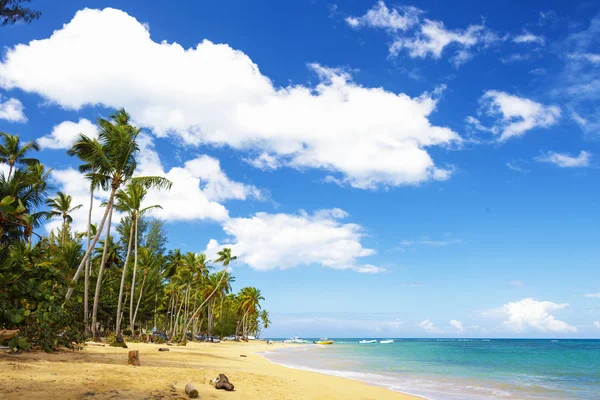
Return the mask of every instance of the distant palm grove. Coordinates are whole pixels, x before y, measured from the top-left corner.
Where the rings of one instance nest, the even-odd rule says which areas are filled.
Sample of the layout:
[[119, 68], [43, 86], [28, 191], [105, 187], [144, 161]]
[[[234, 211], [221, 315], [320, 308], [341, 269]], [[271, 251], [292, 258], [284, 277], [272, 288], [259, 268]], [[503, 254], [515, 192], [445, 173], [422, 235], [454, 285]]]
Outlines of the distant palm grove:
[[[260, 307], [263, 296], [258, 288], [244, 287], [235, 295], [230, 286], [235, 280], [227, 268], [236, 258], [227, 247], [222, 249], [215, 260], [208, 260], [204, 254], [193, 252], [182, 253], [179, 249], [167, 250], [167, 234], [163, 222], [152, 218], [152, 209], [160, 208], [160, 204], [145, 204], [148, 189], [169, 191], [172, 182], [157, 176], [135, 176], [139, 129], [133, 126], [125, 110], [120, 110], [107, 119], [98, 119], [98, 139], [80, 135], [67, 153], [80, 160], [79, 169], [89, 181], [89, 204], [75, 204], [68, 193], [54, 192], [48, 178], [51, 172], [34, 157], [39, 148], [35, 142], [22, 143], [19, 136], [0, 132], [0, 258], [0, 344], [6, 344], [13, 349], [41, 349], [51, 351], [61, 346], [76, 348], [87, 339], [109, 338], [113, 342], [148, 339], [154, 327], [163, 334], [154, 337], [182, 343], [199, 334], [220, 336], [235, 335], [243, 339], [255, 335], [270, 324], [268, 313]], [[72, 230], [72, 212], [80, 208], [88, 210], [87, 228], [83, 233]], [[40, 233], [42, 224], [54, 219], [61, 224], [46, 236]], [[94, 191], [108, 191], [108, 200], [101, 204], [94, 203]], [[97, 225], [91, 222], [92, 208], [103, 208], [103, 217]], [[120, 221], [113, 220], [113, 215], [123, 215]]]

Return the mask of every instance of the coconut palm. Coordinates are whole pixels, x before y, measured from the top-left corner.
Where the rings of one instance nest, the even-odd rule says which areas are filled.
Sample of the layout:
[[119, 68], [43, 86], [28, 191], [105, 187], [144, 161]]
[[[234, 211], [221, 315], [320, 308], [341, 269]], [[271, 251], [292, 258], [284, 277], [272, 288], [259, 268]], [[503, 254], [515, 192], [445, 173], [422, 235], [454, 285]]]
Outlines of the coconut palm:
[[135, 337], [133, 326], [135, 321], [133, 308], [138, 255], [138, 230], [139, 220], [145, 213], [158, 208], [162, 209], [161, 205], [154, 205], [142, 208], [142, 203], [148, 191], [139, 183], [131, 181], [125, 190], [119, 190], [116, 194], [116, 198], [117, 202], [115, 208], [119, 211], [128, 213], [130, 226], [129, 242], [122, 274], [119, 295], [117, 311], [117, 326], [116, 331], [117, 335], [120, 339], [120, 321], [123, 290], [127, 267], [131, 251], [132, 241], [134, 244], [134, 264], [132, 276], [130, 303], [130, 324], [132, 333]]
[[240, 292], [240, 301], [239, 305], [242, 316], [242, 327], [243, 337], [247, 339], [250, 318], [257, 314], [259, 309], [261, 309], [260, 301], [265, 299], [262, 295], [260, 290], [254, 287], [244, 287]]
[[[132, 177], [137, 165], [135, 156], [139, 149], [136, 139], [140, 132], [139, 128], [134, 127], [130, 122], [130, 116], [122, 109], [111, 115], [111, 120], [98, 119], [99, 133], [99, 139], [95, 140], [81, 134], [76, 142], [70, 150], [68, 154], [77, 155], [84, 163], [80, 168], [94, 187], [101, 187], [110, 192], [105, 212], [93, 241], [88, 247], [82, 260], [73, 278], [73, 282], [76, 282], [92, 250], [98, 241], [106, 223], [106, 236], [109, 235], [113, 211], [115, 196], [120, 187], [130, 181], [137, 181], [142, 187], [170, 188], [170, 182], [162, 177]], [[101, 262], [96, 285], [92, 315], [92, 327], [95, 339], [100, 340], [96, 327], [97, 311], [105, 262], [104, 258]], [[72, 286], [67, 292], [66, 300], [70, 300], [73, 290]]]
[[63, 221], [62, 224], [62, 238], [61, 243], [64, 244], [67, 236], [68, 228], [72, 221], [71, 213], [76, 210], [81, 208], [83, 205], [72, 206], [72, 196], [63, 194], [60, 190], [56, 195], [56, 196], [47, 200], [46, 204], [51, 210], [47, 212], [48, 218], [61, 217]]
[[15, 165], [19, 164], [24, 165], [29, 165], [38, 164], [40, 160], [26, 157], [27, 153], [33, 150], [37, 151], [41, 150], [39, 146], [34, 140], [23, 145], [22, 146], [19, 135], [12, 135], [4, 132], [0, 132], [0, 137], [3, 141], [3, 144], [0, 144], [0, 162], [8, 164], [9, 168], [8, 179], [11, 176]]
[[[205, 297], [203, 302], [198, 306], [189, 319], [185, 326], [184, 332], [188, 332], [190, 323], [196, 318], [204, 306], [208, 303], [221, 287], [223, 281], [227, 275], [225, 274], [220, 274], [219, 281], [214, 287], [212, 291]], [[215, 262], [219, 262], [224, 265], [223, 272], [226, 272], [227, 268], [231, 261], [236, 260], [238, 256], [231, 256], [231, 248], [224, 248], [216, 254], [220, 255]]]

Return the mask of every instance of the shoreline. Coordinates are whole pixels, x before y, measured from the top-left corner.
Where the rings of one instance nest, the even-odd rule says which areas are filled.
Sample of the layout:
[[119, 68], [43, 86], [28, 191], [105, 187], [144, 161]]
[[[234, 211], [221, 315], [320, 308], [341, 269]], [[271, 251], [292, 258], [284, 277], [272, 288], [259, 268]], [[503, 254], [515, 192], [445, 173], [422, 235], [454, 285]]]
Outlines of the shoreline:
[[[158, 348], [166, 345], [139, 343], [128, 343], [128, 349], [108, 347], [96, 347], [88, 346], [77, 352], [65, 350], [55, 353], [32, 352], [15, 355], [0, 353], [0, 391], [5, 399], [20, 399], [38, 397], [49, 399], [107, 399], [111, 398], [146, 399], [186, 398], [184, 387], [186, 383], [194, 383], [201, 398], [224, 399], [251, 399], [258, 398], [268, 400], [297, 399], [334, 399], [417, 400], [422, 398], [350, 378], [328, 375], [313, 371], [292, 368], [272, 362], [259, 353], [288, 347], [284, 344], [267, 345], [263, 342], [247, 343], [227, 342], [215, 344], [189, 342], [187, 346], [168, 346], [170, 352], [158, 352]], [[209, 385], [209, 380], [223, 372], [235, 386], [235, 392], [224, 392]], [[128, 350], [139, 350], [141, 367], [126, 366]]]
[[[407, 396], [411, 399], [422, 400], [432, 400], [427, 397], [413, 393], [393, 389], [393, 385], [378, 383], [356, 377], [347, 376], [348, 374], [365, 375], [368, 373], [353, 371], [343, 371], [324, 369], [319, 369], [308, 367], [294, 366], [274, 361], [265, 356], [265, 352], [258, 352], [254, 354], [257, 354], [267, 361], [275, 365], [294, 370], [314, 373], [331, 377], [346, 379], [375, 387], [380, 387], [392, 392]], [[370, 375], [376, 376], [382, 378], [386, 378], [382, 375], [371, 373]], [[282, 347], [278, 349], [283, 349], [288, 347]]]

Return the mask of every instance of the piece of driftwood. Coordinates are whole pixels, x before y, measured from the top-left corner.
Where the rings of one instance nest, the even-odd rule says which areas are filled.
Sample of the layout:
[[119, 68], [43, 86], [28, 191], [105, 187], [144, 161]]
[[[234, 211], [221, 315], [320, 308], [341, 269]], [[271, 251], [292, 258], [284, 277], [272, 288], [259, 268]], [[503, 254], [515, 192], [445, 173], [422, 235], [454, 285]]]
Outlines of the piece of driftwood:
[[105, 347], [105, 344], [104, 343], [100, 343], [88, 341], [89, 342], [85, 342], [86, 345], [90, 346]]
[[19, 330], [6, 330], [2, 329], [4, 330], [0, 330], [0, 342], [2, 342], [6, 340], [9, 340], [16, 336], [19, 332]]
[[240, 357], [247, 357], [247, 355], [240, 355]]
[[190, 383], [187, 383], [185, 387], [185, 391], [189, 398], [197, 398], [198, 396], [198, 392], [196, 388]]
[[158, 351], [161, 352], [166, 352], [170, 351], [170, 349], [168, 348], [161, 347], [163, 348], [159, 348]]
[[136, 351], [129, 351], [128, 356], [128, 365], [139, 366], [140, 366], [139, 354], [139, 350], [134, 350]]
[[210, 384], [214, 386], [217, 389], [222, 389], [227, 391], [231, 391], [234, 390], [234, 384], [230, 383], [226, 375], [222, 374], [219, 374], [219, 376], [213, 379], [211, 379]]

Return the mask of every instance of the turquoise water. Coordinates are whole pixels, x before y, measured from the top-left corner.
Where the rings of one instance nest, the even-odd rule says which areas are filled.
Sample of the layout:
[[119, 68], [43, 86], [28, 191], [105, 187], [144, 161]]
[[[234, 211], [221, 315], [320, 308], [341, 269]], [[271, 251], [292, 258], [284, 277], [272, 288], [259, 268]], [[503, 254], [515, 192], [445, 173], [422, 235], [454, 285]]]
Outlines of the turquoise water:
[[600, 340], [522, 340], [486, 339], [397, 339], [393, 344], [358, 344], [358, 339], [335, 339], [335, 344], [330, 346], [308, 345], [291, 345], [287, 348], [262, 354], [271, 361], [291, 367], [312, 370], [327, 374], [351, 378], [387, 387], [392, 390], [418, 395], [433, 400], [481, 399], [600, 399]]

